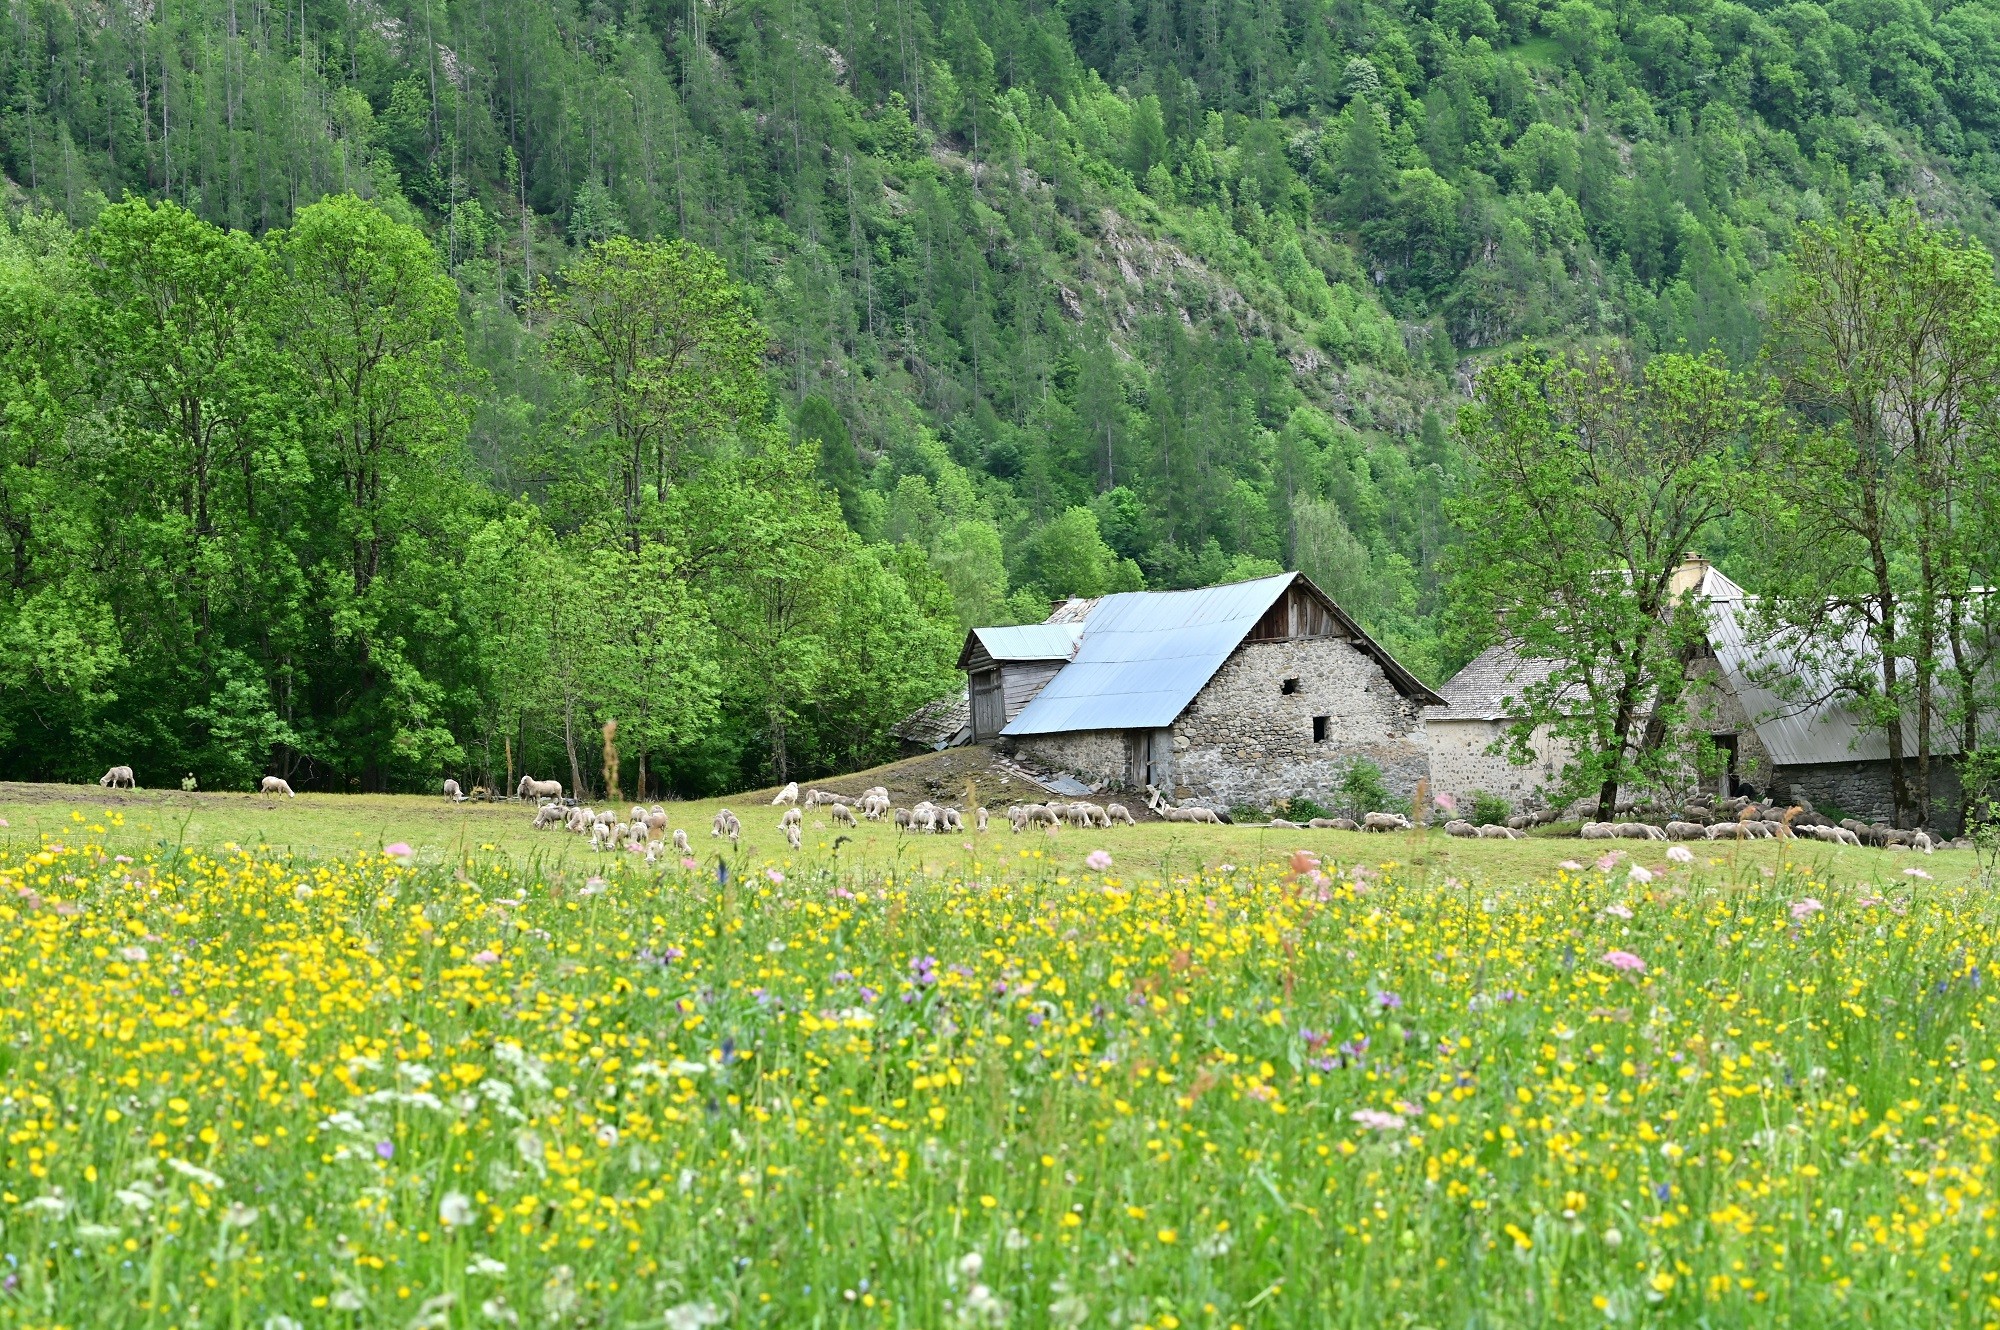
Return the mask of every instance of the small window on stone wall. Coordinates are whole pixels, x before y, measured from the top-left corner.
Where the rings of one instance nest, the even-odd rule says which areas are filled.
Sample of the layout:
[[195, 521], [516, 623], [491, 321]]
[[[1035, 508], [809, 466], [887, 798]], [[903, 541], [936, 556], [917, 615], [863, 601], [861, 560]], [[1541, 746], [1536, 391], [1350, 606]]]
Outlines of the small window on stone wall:
[[1281, 694], [1286, 695], [1298, 694], [1302, 689], [1299, 678], [1285, 678], [1281, 685]]
[[1329, 738], [1330, 716], [1315, 716], [1313, 720], [1313, 742], [1318, 743], [1324, 742]]

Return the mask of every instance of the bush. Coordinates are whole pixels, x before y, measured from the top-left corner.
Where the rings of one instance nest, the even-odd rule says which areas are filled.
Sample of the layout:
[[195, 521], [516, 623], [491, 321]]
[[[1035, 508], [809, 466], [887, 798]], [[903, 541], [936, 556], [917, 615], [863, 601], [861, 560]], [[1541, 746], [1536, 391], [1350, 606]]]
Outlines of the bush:
[[1470, 819], [1475, 825], [1504, 824], [1512, 812], [1512, 806], [1506, 799], [1483, 791], [1471, 791], [1471, 810]]
[[1281, 802], [1277, 807], [1278, 815], [1295, 822], [1308, 822], [1314, 819], [1332, 816], [1327, 809], [1311, 798], [1299, 796]]
[[1336, 789], [1346, 816], [1357, 819], [1370, 812], [1386, 811], [1393, 802], [1378, 765], [1365, 758], [1356, 758], [1348, 765]]

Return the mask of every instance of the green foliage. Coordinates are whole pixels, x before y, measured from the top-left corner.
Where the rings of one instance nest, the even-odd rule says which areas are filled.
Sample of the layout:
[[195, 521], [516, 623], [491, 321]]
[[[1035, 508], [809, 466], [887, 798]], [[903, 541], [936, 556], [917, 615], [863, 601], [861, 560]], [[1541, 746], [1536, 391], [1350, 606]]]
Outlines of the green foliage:
[[1470, 792], [1471, 798], [1470, 821], [1477, 825], [1504, 824], [1513, 811], [1509, 800], [1483, 791], [1475, 790]]
[[1369, 812], [1386, 811], [1396, 804], [1388, 789], [1379, 766], [1367, 758], [1355, 758], [1346, 764], [1334, 792], [1344, 815], [1356, 819]]

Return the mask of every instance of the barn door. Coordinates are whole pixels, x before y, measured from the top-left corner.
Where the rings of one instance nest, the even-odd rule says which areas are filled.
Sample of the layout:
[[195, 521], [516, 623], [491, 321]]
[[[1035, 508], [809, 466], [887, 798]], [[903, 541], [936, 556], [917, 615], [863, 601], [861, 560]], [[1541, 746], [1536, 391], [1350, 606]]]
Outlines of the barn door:
[[974, 742], [988, 741], [997, 737], [1006, 724], [1004, 697], [1000, 671], [990, 670], [971, 675], [971, 707]]

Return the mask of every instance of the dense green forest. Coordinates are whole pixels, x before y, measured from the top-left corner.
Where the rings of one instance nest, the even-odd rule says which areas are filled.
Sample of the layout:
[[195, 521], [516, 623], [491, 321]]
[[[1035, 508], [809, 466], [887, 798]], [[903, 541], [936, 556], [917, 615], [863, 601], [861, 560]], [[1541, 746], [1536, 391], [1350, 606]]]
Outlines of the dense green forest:
[[[893, 715], [945, 687], [962, 625], [1039, 617], [1051, 595], [1210, 582], [1287, 564], [1311, 572], [1426, 678], [1446, 675], [1470, 645], [1444, 628], [1440, 571], [1465, 466], [1449, 426], [1479, 358], [1523, 342], [1630, 345], [1641, 358], [1684, 342], [1752, 362], [1768, 283], [1798, 224], [1900, 196], [1986, 236], [2000, 179], [2000, 7], [1875, 0], [1788, 4], [1306, 0], [690, 0], [684, 4], [198, 0], [10, 0], [0, 35], [0, 150], [10, 223], [0, 260], [0, 373], [8, 374], [0, 521], [7, 529], [0, 760], [10, 775], [84, 775], [112, 759], [228, 784], [276, 762], [325, 787], [419, 787], [443, 772], [598, 771], [596, 724], [617, 716], [622, 750], [686, 793], [877, 757]], [[758, 383], [734, 385], [726, 419], [676, 420], [701, 441], [647, 499], [574, 332], [577, 256], [616, 236], [695, 241], [723, 265], [690, 280], [763, 330]], [[365, 390], [352, 376], [371, 303], [398, 342]]]

